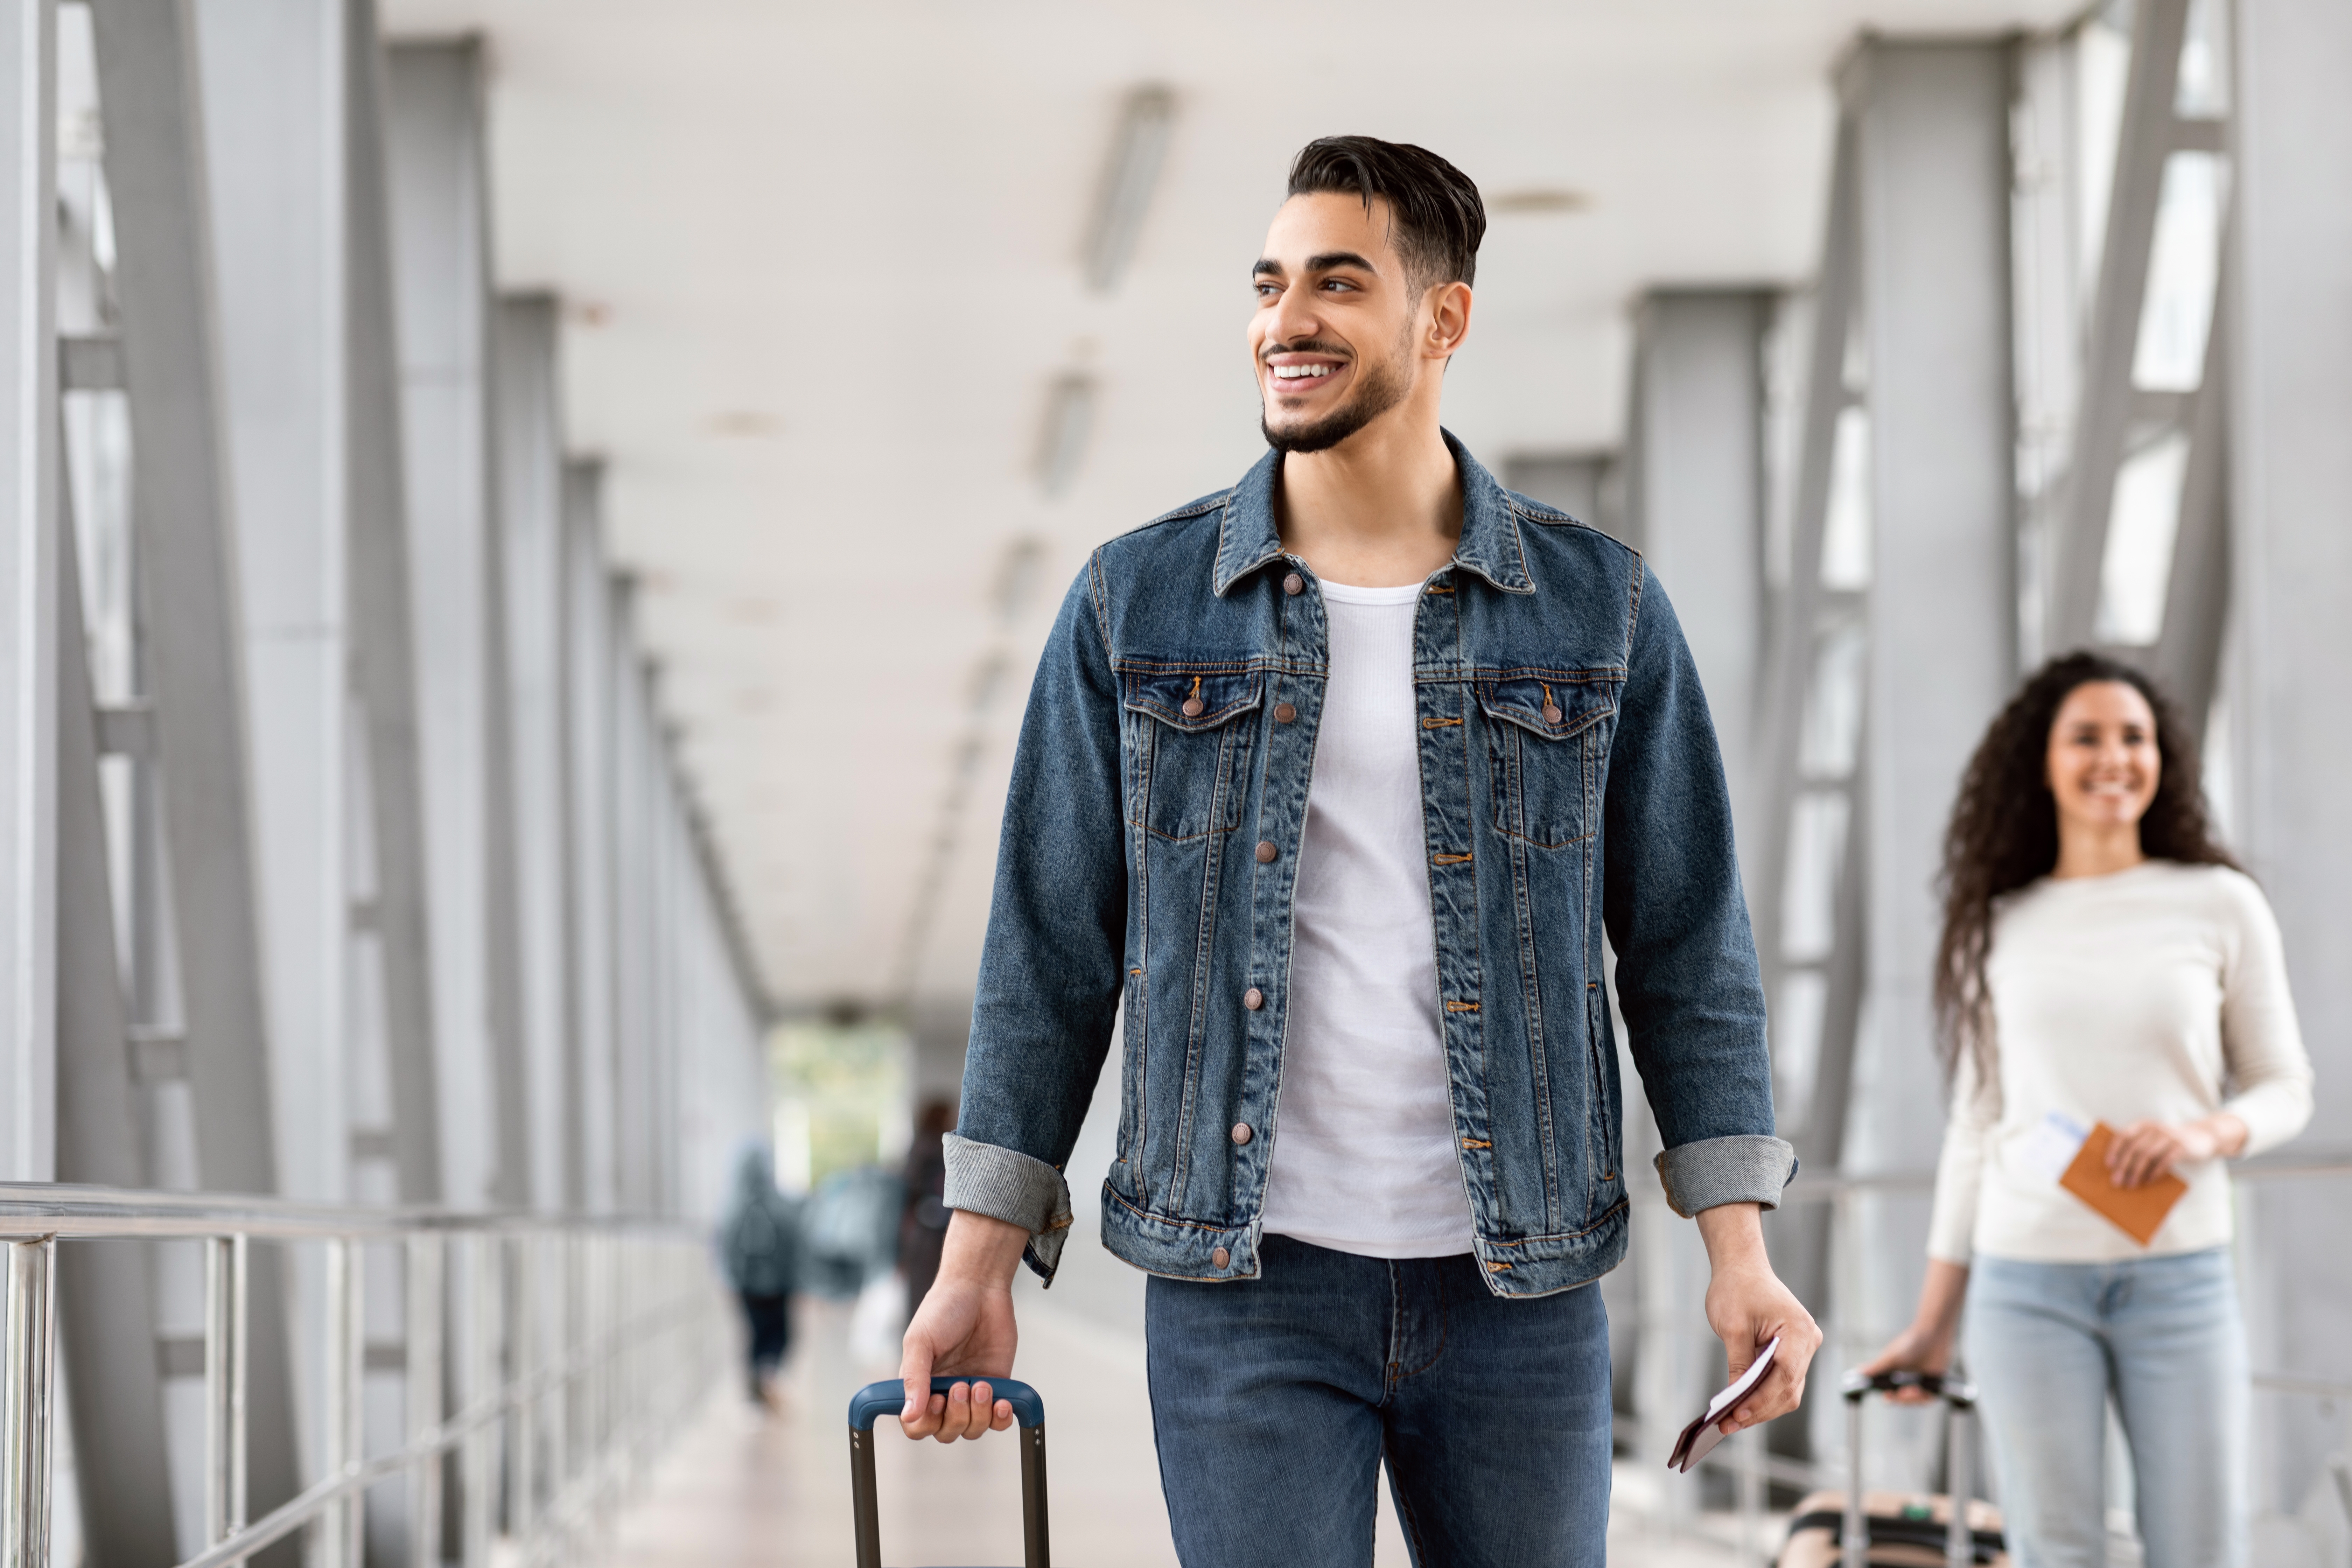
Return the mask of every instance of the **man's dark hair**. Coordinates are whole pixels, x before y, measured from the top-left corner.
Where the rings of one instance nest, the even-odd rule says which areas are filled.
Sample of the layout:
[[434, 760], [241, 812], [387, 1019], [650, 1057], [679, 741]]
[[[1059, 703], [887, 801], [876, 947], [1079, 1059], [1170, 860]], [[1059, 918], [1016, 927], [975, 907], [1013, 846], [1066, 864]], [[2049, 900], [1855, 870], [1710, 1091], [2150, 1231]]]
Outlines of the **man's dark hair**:
[[1449, 281], [1474, 283], [1476, 256], [1487, 222], [1476, 185], [1450, 163], [1420, 146], [1346, 134], [1318, 139], [1299, 150], [1289, 171], [1287, 195], [1344, 192], [1360, 195], [1369, 212], [1374, 197], [1386, 197], [1392, 212], [1396, 247], [1420, 289]]

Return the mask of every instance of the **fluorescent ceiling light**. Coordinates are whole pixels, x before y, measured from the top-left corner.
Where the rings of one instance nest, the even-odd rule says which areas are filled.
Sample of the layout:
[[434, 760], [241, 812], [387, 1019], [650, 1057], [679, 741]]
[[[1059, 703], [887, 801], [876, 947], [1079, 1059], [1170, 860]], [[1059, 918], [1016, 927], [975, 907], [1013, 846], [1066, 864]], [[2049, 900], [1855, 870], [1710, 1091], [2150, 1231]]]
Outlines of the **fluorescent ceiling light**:
[[1096, 387], [1090, 377], [1072, 372], [1056, 379], [1050, 389], [1038, 458], [1038, 476], [1048, 497], [1061, 494], [1079, 468], [1090, 430]]
[[1149, 85], [1135, 89], [1127, 98], [1089, 233], [1086, 260], [1088, 282], [1096, 290], [1107, 292], [1115, 288], [1130, 259], [1161, 165], [1171, 132], [1175, 106], [1173, 93], [1166, 87]]

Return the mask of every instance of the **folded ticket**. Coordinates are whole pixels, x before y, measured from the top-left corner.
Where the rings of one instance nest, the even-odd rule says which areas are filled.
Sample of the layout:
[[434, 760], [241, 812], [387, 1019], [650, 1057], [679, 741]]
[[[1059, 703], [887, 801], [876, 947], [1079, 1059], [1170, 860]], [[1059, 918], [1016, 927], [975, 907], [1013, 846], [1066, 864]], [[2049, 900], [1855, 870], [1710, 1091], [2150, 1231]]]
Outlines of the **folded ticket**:
[[1746, 1394], [1753, 1389], [1771, 1365], [1781, 1340], [1777, 1336], [1765, 1345], [1741, 1376], [1712, 1398], [1704, 1413], [1683, 1430], [1669, 1458], [1667, 1467], [1686, 1473], [1724, 1439], [1719, 1423]]

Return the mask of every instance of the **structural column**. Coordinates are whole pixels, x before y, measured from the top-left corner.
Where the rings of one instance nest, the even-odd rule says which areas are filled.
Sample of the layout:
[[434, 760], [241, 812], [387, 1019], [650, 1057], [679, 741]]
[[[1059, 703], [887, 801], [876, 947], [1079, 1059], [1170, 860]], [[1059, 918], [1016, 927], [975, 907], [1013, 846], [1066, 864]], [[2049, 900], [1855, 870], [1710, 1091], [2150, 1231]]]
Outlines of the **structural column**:
[[[1967, 759], [2012, 688], [2017, 641], [2010, 278], [2009, 48], [2004, 43], [1868, 43], [1852, 58], [1842, 84], [1856, 121], [1860, 277], [1866, 384], [1869, 613], [1863, 836], [1867, 896], [1867, 1005], [1843, 1150], [1847, 1170], [1919, 1170], [1939, 1141], [1945, 1109], [1932, 1033], [1931, 977], [1940, 918], [1934, 889], [1945, 826]], [[1844, 1321], [1870, 1334], [1906, 1319], [1923, 1263], [1925, 1200], [1889, 1200], [1867, 1213], [1843, 1278], [1864, 1292], [1839, 1308]]]
[[564, 574], [563, 485], [557, 356], [559, 310], [551, 295], [502, 298], [496, 309], [493, 352], [497, 489], [509, 677], [521, 1015], [531, 1119], [530, 1198], [541, 1210], [573, 1206], [580, 1192], [578, 1135], [569, 1113], [575, 1089], [569, 1054], [574, 1033], [571, 915], [572, 908], [569, 716], [567, 707], [568, 593]]
[[386, 139], [391, 190], [413, 578], [433, 588], [415, 600], [419, 707], [435, 721], [421, 731], [436, 1018], [451, 1200], [520, 1208], [528, 1205], [530, 1150], [517, 952], [514, 833], [503, 587], [490, 460], [490, 281], [481, 47], [470, 40], [393, 45], [388, 51]]
[[54, 1176], [55, 777], [59, 463], [59, 433], [54, 300], [57, 94], [55, 0], [0, 0], [0, 1180], [39, 1181]]
[[[199, 1182], [212, 1191], [272, 1193], [279, 1186], [268, 1013], [265, 1008], [249, 787], [246, 697], [220, 379], [211, 205], [194, 16], [185, 0], [96, 0], [91, 8], [109, 187], [119, 258], [115, 277], [132, 437], [132, 527], [144, 581], [171, 588], [147, 595], [144, 608], [154, 756], [161, 773], [184, 1064]], [[282, 1279], [278, 1252], [264, 1247], [252, 1258], [248, 1411], [250, 1500], [257, 1516], [299, 1489]], [[289, 1549], [272, 1548], [260, 1562], [280, 1561]]]
[[[2352, 974], [2343, 957], [2352, 947], [2352, 836], [2346, 829], [2341, 782], [2352, 769], [2352, 708], [2344, 676], [2352, 667], [2352, 621], [2344, 615], [2344, 590], [2352, 581], [2352, 535], [2345, 516], [2352, 481], [2352, 95], [2345, 92], [2344, 64], [2352, 58], [2352, 10], [2328, 0], [2242, 0], [2237, 7], [2238, 245], [2231, 296], [2222, 302], [2231, 331], [2232, 612], [2225, 689], [2231, 711], [2235, 837], [2279, 918], [2304, 1037], [2316, 1067], [2317, 1113], [2305, 1142], [2318, 1151], [2340, 1148], [2352, 1099]], [[2343, 1245], [2341, 1185], [2301, 1184], [2266, 1194], [2255, 1206], [2255, 1364], [2338, 1377], [2352, 1370], [2339, 1306], [2352, 1289], [2352, 1260]], [[2282, 1438], [2253, 1468], [2274, 1494], [2257, 1500], [2291, 1510], [2300, 1507], [2317, 1460], [2340, 1439], [2335, 1421], [2298, 1401], [2281, 1403]]]
[[1633, 389], [1627, 457], [1628, 541], [1644, 552], [1674, 602], [1702, 679], [1743, 827], [1747, 826], [1749, 728], [1759, 691], [1764, 585], [1763, 336], [1769, 321], [1770, 299], [1760, 291], [1659, 289], [1647, 294], [1636, 317]]
[[594, 1212], [609, 1211], [617, 1198], [616, 1093], [616, 1027], [620, 990], [616, 955], [616, 865], [620, 837], [615, 787], [619, 777], [616, 607], [604, 538], [602, 468], [594, 459], [573, 458], [564, 466], [562, 497], [568, 625], [567, 664], [572, 816], [572, 1101], [569, 1113], [579, 1142], [572, 1202]]

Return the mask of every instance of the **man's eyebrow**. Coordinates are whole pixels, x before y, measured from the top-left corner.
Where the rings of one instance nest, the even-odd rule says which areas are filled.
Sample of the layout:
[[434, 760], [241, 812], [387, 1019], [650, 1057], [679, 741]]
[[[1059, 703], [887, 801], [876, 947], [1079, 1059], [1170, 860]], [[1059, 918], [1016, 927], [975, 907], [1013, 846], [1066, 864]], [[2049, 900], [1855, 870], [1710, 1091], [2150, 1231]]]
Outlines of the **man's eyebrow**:
[[[1328, 271], [1342, 268], [1353, 268], [1379, 276], [1379, 268], [1359, 253], [1342, 251], [1318, 254], [1309, 258], [1304, 267], [1308, 273]], [[1253, 277], [1281, 277], [1287, 271], [1282, 263], [1271, 258], [1261, 258], [1254, 265]]]

